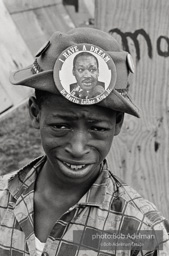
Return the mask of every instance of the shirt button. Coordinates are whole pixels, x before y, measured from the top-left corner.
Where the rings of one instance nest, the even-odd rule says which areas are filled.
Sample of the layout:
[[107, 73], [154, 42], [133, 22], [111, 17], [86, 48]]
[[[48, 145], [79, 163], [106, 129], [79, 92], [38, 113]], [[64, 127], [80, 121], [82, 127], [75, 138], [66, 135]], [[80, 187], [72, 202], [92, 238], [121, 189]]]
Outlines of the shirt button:
[[49, 256], [49, 254], [47, 252], [43, 252], [41, 256]]

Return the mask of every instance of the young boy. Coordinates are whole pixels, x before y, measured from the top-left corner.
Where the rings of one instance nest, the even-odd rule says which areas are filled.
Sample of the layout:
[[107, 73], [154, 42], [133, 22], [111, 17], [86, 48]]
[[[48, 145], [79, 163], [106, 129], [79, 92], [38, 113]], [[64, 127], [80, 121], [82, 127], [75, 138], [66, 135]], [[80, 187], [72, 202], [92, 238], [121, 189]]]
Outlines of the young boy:
[[[40, 131], [41, 139], [45, 155], [35, 160], [14, 175], [8, 180], [5, 176], [1, 178], [0, 203], [0, 255], [20, 256], [25, 255], [73, 256], [118, 255], [125, 256], [133, 255], [169, 256], [169, 238], [167, 232], [169, 226], [166, 220], [159, 214], [154, 205], [141, 197], [138, 193], [114, 176], [109, 170], [105, 159], [110, 149], [114, 136], [119, 134], [125, 113], [139, 117], [138, 109], [132, 102], [128, 95], [129, 85], [128, 81], [129, 73], [133, 71], [133, 63], [130, 55], [122, 50], [115, 40], [105, 32], [89, 28], [76, 28], [65, 34], [57, 32], [51, 37], [49, 42], [37, 53], [35, 62], [27, 68], [15, 72], [11, 78], [12, 84], [33, 87], [36, 95], [29, 99], [29, 108], [32, 125]], [[97, 59], [100, 66], [99, 79], [105, 83], [105, 90], [100, 90], [100, 94], [91, 95], [86, 99], [71, 95], [69, 85], [73, 83], [72, 78], [73, 61], [76, 55], [82, 52], [92, 53]], [[90, 65], [82, 63], [77, 72], [94, 73]]]

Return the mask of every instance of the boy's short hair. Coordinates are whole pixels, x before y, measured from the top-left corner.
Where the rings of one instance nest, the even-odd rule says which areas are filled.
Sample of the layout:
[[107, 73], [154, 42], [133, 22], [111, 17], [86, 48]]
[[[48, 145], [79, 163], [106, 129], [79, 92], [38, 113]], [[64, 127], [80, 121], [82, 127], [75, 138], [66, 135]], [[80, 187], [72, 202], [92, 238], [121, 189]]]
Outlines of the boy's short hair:
[[35, 94], [36, 102], [38, 105], [40, 109], [45, 100], [47, 100], [50, 96], [51, 94], [52, 96], [52, 93], [36, 89], [35, 90]]

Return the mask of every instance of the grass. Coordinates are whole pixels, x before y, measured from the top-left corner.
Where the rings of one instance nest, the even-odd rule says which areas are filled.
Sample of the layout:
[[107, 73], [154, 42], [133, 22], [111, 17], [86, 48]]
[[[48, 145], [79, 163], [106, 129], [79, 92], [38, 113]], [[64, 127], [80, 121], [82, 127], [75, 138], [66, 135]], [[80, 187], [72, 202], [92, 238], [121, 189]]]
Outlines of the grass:
[[6, 118], [2, 120], [0, 118], [0, 174], [8, 173], [16, 170], [27, 164], [36, 157], [42, 154], [41, 143], [40, 138], [39, 131], [33, 128], [30, 121], [27, 105], [23, 105], [16, 110], [10, 113]]

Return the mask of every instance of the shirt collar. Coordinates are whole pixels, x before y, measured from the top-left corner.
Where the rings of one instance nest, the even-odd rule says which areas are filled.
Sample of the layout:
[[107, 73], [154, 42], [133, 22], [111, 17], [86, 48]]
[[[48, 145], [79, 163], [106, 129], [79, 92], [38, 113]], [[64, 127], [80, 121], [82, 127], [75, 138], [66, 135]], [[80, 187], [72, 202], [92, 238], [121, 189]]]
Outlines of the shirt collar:
[[[115, 178], [113, 179], [109, 177], [113, 176], [108, 169], [107, 162], [108, 161], [104, 160], [101, 166], [100, 174], [99, 175], [88, 191], [83, 196], [79, 201], [77, 205], [83, 206], [81, 205], [85, 205], [98, 207], [102, 209], [108, 209], [110, 204], [110, 201], [106, 199], [111, 198], [112, 193], [114, 193], [118, 190], [118, 186], [117, 182]], [[41, 156], [26, 166], [24, 168], [19, 170], [16, 175], [10, 178], [8, 187], [11, 194], [16, 200], [20, 197], [23, 192], [29, 191], [29, 187], [35, 183], [37, 176], [46, 160], [46, 156]]]
[[111, 198], [112, 194], [116, 192], [118, 188], [117, 187], [116, 181], [113, 179], [111, 179], [111, 176], [113, 176], [108, 169], [107, 162], [105, 159], [102, 164], [102, 167], [99, 175], [96, 180], [92, 185], [86, 194], [82, 197], [78, 203], [79, 205], [83, 205], [94, 206], [98, 207], [102, 209], [109, 209], [110, 205], [110, 201], [109, 199]]
[[16, 174], [9, 179], [8, 184], [9, 191], [13, 197], [17, 200], [27, 187], [28, 188], [33, 183], [35, 182], [37, 175], [40, 170], [42, 166], [45, 162], [46, 161], [46, 157], [44, 156], [42, 156], [37, 158], [29, 164], [23, 168], [19, 170]]

